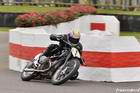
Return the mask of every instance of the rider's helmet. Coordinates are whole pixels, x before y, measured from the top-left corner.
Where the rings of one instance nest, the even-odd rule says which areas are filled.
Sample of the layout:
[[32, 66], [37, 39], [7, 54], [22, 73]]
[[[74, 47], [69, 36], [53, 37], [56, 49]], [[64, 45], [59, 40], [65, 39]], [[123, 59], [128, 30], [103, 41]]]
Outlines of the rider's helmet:
[[78, 44], [80, 39], [80, 31], [77, 29], [74, 30], [68, 34], [68, 39], [71, 44]]

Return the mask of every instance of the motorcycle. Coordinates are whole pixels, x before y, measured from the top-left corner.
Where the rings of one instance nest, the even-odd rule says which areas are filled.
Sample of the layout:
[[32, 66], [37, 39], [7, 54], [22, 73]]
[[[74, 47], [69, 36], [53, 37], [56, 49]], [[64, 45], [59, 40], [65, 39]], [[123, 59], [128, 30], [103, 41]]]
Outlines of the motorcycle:
[[21, 73], [21, 79], [24, 81], [29, 81], [33, 79], [40, 79], [38, 80], [45, 79], [51, 79], [51, 83], [55, 85], [60, 85], [64, 83], [69, 80], [76, 80], [79, 74], [78, 70], [80, 66], [80, 64], [83, 64], [84, 62], [82, 58], [81, 57], [80, 53], [77, 48], [72, 45], [66, 41], [62, 40], [60, 41], [62, 41], [68, 45], [69, 47], [70, 48], [66, 48], [50, 57], [49, 56], [49, 61], [45, 62], [41, 64], [38, 65], [40, 66], [36, 66], [37, 61], [39, 61], [39, 59], [42, 54], [43, 53], [40, 53], [34, 57], [32, 61], [27, 64]]

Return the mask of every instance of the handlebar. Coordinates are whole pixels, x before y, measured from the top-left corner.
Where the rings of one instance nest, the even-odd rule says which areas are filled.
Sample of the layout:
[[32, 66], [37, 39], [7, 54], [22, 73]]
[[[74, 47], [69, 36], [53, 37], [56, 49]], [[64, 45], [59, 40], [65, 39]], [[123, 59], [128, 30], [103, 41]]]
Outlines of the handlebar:
[[63, 42], [71, 47], [72, 47], [72, 45], [66, 41], [60, 36], [58, 35], [52, 34], [50, 37], [51, 40], [56, 41]]
[[72, 47], [72, 45], [66, 41], [62, 39], [61, 41], [63, 41], [63, 42], [71, 47]]

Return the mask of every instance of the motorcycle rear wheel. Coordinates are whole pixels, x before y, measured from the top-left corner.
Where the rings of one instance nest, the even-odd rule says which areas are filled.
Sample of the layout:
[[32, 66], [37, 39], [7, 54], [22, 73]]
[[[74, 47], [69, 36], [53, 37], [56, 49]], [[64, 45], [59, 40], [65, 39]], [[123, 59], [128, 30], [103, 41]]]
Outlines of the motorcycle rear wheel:
[[[59, 85], [64, 83], [73, 77], [77, 72], [80, 66], [80, 61], [78, 59], [74, 58], [74, 59], [69, 60], [69, 63], [68, 61], [65, 67], [63, 67], [63, 65], [57, 69], [57, 70], [54, 74], [51, 81], [53, 85]], [[69, 70], [71, 71], [66, 71]]]

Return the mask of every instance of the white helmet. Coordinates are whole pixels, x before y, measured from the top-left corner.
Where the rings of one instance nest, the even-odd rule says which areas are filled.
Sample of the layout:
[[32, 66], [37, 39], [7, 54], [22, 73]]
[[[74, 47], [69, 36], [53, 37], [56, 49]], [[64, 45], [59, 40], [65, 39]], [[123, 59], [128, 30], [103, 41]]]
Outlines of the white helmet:
[[70, 42], [70, 43], [74, 44], [78, 44], [80, 39], [80, 33], [78, 29], [73, 30], [71, 33], [68, 34], [68, 38]]

